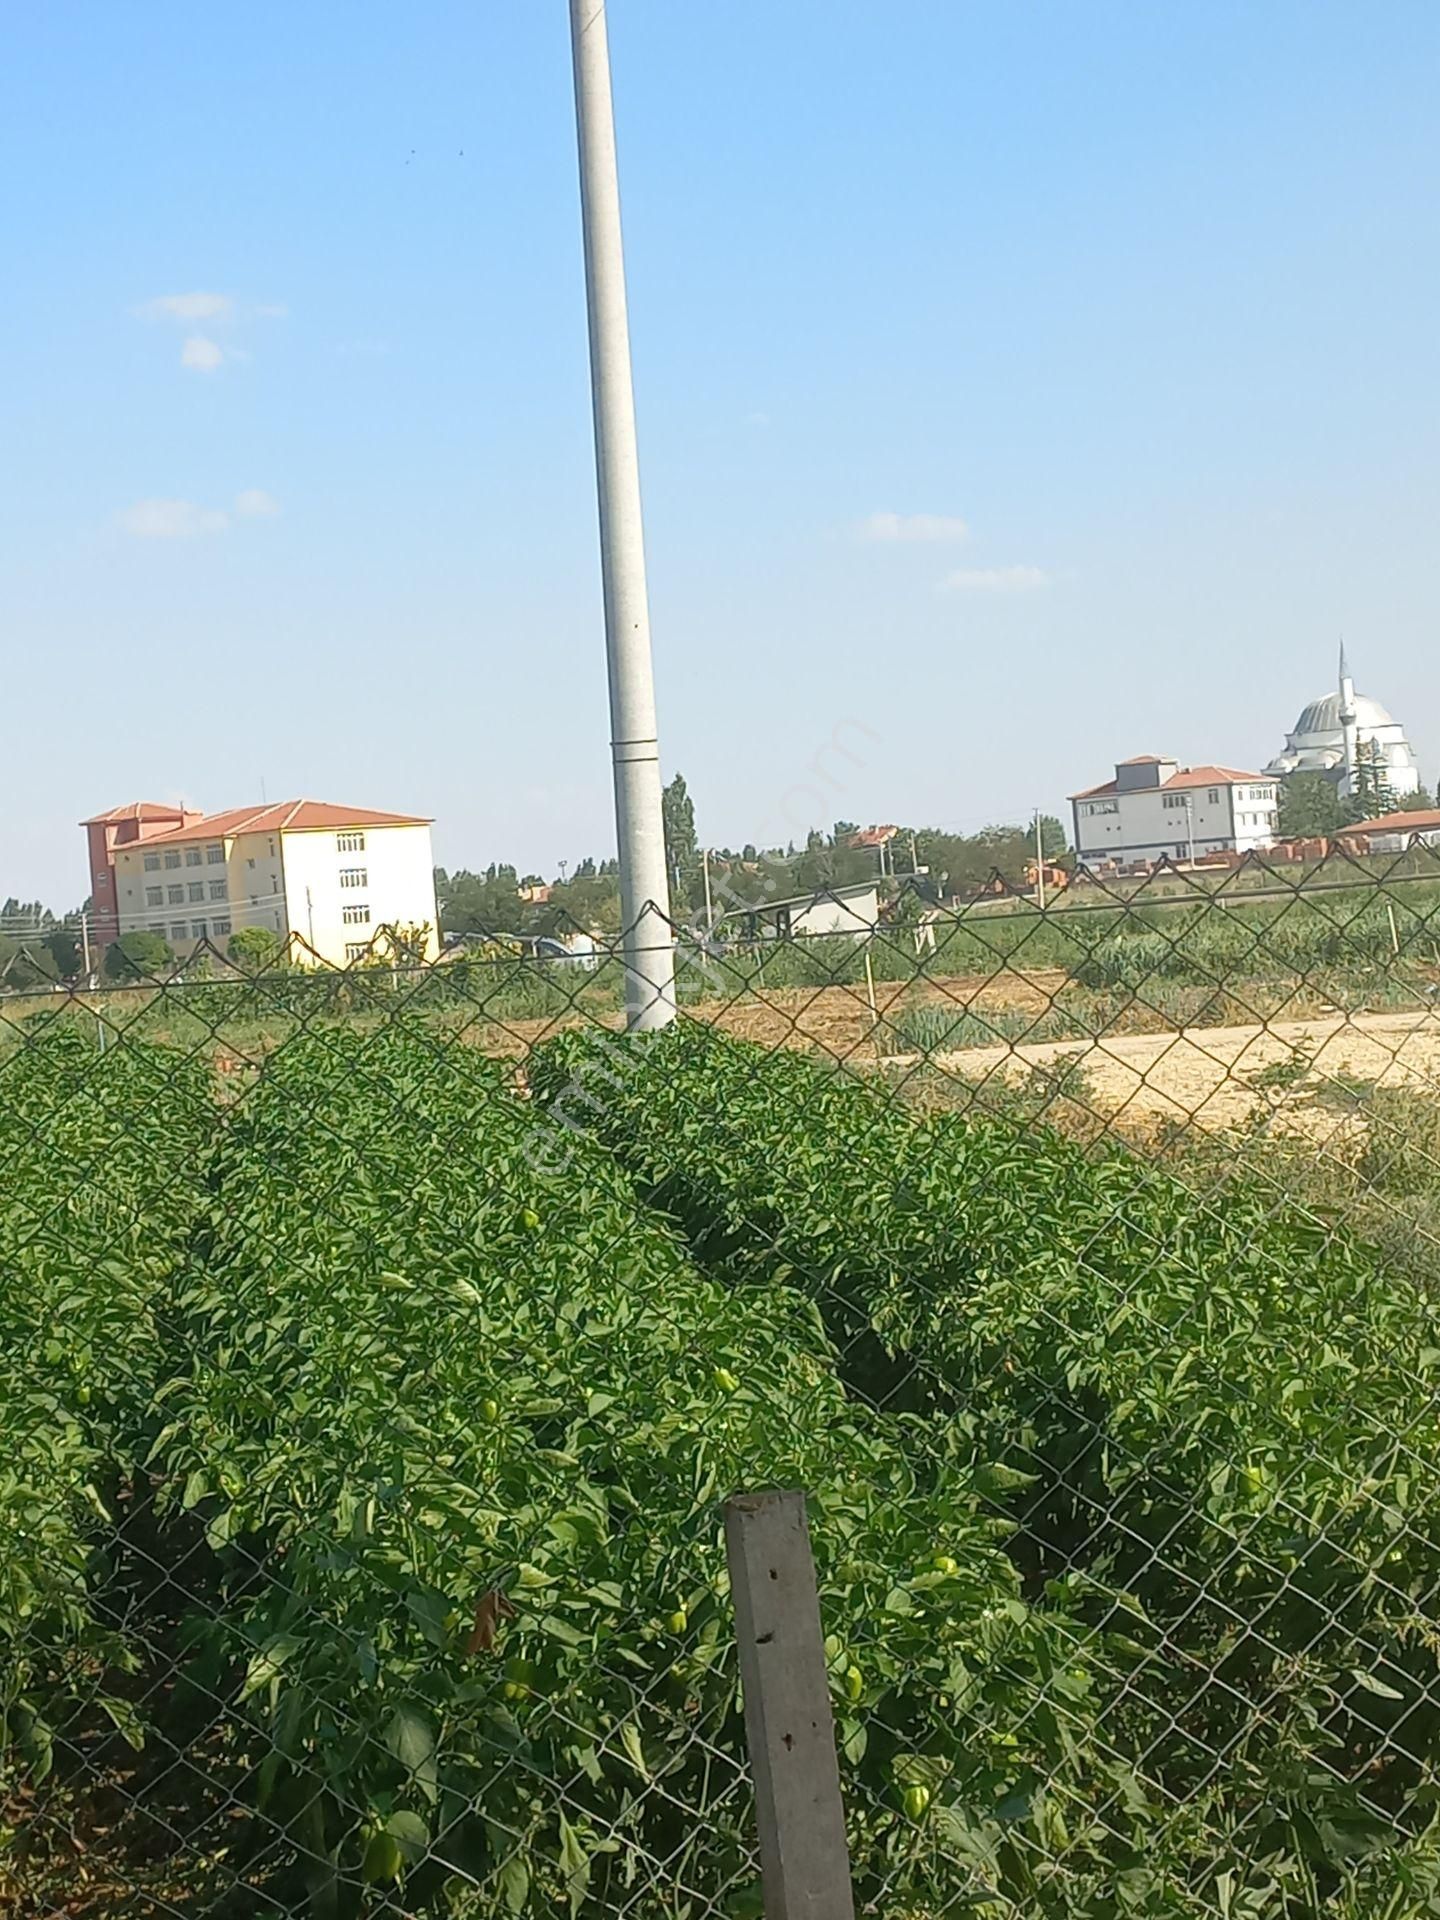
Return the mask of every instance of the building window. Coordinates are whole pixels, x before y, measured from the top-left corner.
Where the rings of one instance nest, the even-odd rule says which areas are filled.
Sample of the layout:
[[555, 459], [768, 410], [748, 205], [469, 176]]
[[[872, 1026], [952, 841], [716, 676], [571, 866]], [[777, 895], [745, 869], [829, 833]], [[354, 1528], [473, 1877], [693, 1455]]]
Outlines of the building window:
[[164, 889], [159, 886], [150, 886], [145, 889], [147, 907], [158, 907], [164, 905]]
[[247, 860], [247, 865], [248, 869], [253, 870], [256, 864], [254, 857]]
[[269, 857], [274, 858], [276, 851], [275, 842], [272, 837], [269, 841]]
[[342, 920], [345, 924], [358, 925], [368, 925], [370, 921], [370, 910], [367, 904], [346, 904], [342, 910]]
[[164, 855], [164, 864], [167, 869], [178, 869], [181, 865], [181, 856], [178, 851], [168, 852]]
[[205, 899], [205, 886], [203, 882], [191, 882], [188, 886], [188, 896], [190, 903], [200, 902]]
[[353, 962], [363, 959], [370, 952], [370, 943], [366, 941], [354, 941], [346, 943], [345, 952], [347, 962]]
[[207, 937], [207, 922], [203, 919], [191, 921], [191, 937], [197, 940], [202, 940]]
[[185, 899], [185, 891], [183, 885], [171, 885], [168, 889], [168, 900], [170, 905], [182, 904]]
[[208, 864], [223, 864], [225, 857], [223, 844], [207, 846], [205, 856]]
[[1218, 789], [1212, 788], [1208, 790], [1207, 799], [1209, 805], [1218, 805], [1220, 800], [1220, 794]]
[[368, 886], [368, 869], [361, 867], [342, 868], [339, 873], [339, 884], [342, 889], [354, 889]]
[[216, 937], [227, 937], [231, 931], [231, 920], [223, 917], [216, 917], [212, 923], [212, 931]]
[[185, 863], [189, 866], [198, 866], [203, 864], [203, 854], [201, 849], [197, 848], [186, 849], [185, 856]]
[[348, 831], [337, 834], [337, 852], [341, 854], [363, 853], [365, 849], [365, 836], [363, 831]]
[[1094, 801], [1086, 804], [1083, 810], [1087, 816], [1093, 817], [1118, 813], [1118, 802], [1112, 801]]
[[145, 871], [160, 871], [161, 862], [159, 854], [147, 854], [142, 858]]
[[224, 900], [227, 896], [227, 886], [225, 880], [214, 880], [209, 883], [209, 896], [211, 900]]
[[1179, 809], [1186, 806], [1188, 796], [1181, 794], [1168, 794], [1163, 796], [1163, 804], [1166, 809], [1171, 810]]
[[176, 922], [171, 924], [169, 931], [171, 942], [183, 942], [187, 937], [187, 928], [185, 922]]

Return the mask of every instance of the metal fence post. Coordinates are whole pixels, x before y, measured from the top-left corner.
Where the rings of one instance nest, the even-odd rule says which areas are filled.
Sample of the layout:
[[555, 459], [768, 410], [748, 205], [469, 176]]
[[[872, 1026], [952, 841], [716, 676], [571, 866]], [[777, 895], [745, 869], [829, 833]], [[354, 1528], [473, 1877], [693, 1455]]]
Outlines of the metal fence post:
[[768, 1491], [731, 1497], [725, 1507], [726, 1547], [734, 1603], [747, 1737], [755, 1791], [766, 1920], [853, 1920], [854, 1905], [815, 1576], [802, 1491]]

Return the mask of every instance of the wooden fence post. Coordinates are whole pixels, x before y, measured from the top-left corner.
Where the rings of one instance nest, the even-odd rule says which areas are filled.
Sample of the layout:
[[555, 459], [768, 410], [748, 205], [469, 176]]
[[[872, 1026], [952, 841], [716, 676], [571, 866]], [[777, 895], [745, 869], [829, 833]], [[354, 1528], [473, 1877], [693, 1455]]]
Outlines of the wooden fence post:
[[854, 1906], [816, 1584], [802, 1491], [769, 1491], [732, 1496], [724, 1507], [727, 1554], [734, 1604], [747, 1736], [756, 1801], [766, 1920], [853, 1920]]

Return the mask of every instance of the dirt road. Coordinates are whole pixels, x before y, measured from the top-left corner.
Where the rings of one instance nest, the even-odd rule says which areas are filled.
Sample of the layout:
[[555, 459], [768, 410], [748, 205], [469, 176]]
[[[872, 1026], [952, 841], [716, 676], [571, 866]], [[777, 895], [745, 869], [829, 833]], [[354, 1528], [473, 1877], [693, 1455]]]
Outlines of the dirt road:
[[[1360, 1013], [1247, 1026], [1190, 1029], [1179, 1032], [967, 1050], [935, 1056], [931, 1064], [971, 1081], [996, 1073], [1015, 1074], [1065, 1058], [1081, 1061], [1093, 1099], [1103, 1108], [1133, 1123], [1190, 1123], [1214, 1130], [1243, 1122], [1287, 1087], [1286, 1072], [1294, 1072], [1289, 1085], [1316, 1091], [1342, 1082], [1348, 1086], [1407, 1084], [1440, 1095], [1440, 1010], [1421, 1013]], [[887, 1061], [887, 1073], [921, 1064], [917, 1055]], [[1298, 1103], [1286, 1117], [1291, 1125], [1306, 1126], [1307, 1109]], [[1266, 1068], [1281, 1070], [1266, 1082]]]

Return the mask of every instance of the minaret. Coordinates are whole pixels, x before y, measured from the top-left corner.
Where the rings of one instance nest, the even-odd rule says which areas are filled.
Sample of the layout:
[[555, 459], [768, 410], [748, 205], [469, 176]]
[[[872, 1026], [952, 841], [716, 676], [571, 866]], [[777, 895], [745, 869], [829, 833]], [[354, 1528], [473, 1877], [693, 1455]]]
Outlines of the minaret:
[[1342, 730], [1344, 775], [1340, 791], [1347, 797], [1353, 794], [1357, 762], [1357, 720], [1353, 679], [1350, 674], [1344, 645], [1342, 640], [1339, 655], [1339, 716]]

